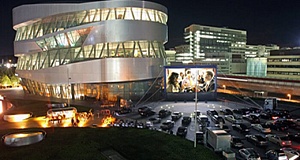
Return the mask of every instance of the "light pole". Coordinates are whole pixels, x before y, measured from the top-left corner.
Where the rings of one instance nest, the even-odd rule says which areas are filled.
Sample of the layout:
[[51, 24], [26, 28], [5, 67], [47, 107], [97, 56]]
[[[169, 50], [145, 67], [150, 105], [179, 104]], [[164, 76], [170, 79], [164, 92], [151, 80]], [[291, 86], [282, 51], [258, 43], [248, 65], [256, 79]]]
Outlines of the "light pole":
[[[197, 80], [196, 78], [195, 89], [195, 109], [194, 113], [195, 115], [195, 120], [194, 118], [195, 122], [195, 127], [194, 142], [194, 148], [196, 148], [197, 142], [197, 138], [196, 140], [197, 135], [197, 131], [198, 127], [197, 126], [197, 115], [198, 117], [197, 112], [198, 114], [197, 109], [197, 92], [198, 88], [197, 84]], [[198, 77], [198, 74], [195, 76]]]
[[71, 78], [69, 76], [69, 70], [67, 67], [67, 83], [68, 81], [67, 88], [67, 97], [68, 103], [68, 107], [70, 107], [70, 99], [69, 95], [70, 91], [70, 80]]
[[287, 94], [287, 95], [289, 99], [290, 102], [291, 99], [291, 94]]

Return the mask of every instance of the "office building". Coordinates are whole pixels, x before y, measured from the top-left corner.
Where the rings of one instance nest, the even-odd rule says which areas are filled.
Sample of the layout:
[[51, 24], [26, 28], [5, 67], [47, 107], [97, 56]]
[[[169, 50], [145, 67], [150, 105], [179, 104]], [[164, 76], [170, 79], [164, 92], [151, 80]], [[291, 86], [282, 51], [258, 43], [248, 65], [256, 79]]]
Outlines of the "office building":
[[119, 1], [98, 1], [82, 3], [32, 4], [18, 6], [13, 9], [13, 27], [16, 31], [16, 35], [14, 43], [14, 53], [18, 58], [18, 65], [16, 71], [21, 79], [21, 83], [25, 92], [38, 95], [66, 99], [92, 98], [105, 101], [105, 102], [114, 101], [120, 97], [124, 99], [138, 100], [149, 98], [158, 91], [157, 82], [162, 76], [162, 72], [166, 57], [164, 45], [167, 41], [167, 8], [157, 3], [135, 0], [121, 0]]
[[184, 36], [185, 41], [189, 44], [189, 51], [191, 53], [190, 57], [194, 59], [200, 59], [200, 60], [204, 59], [209, 56], [209, 54], [218, 52], [221, 53], [245, 53], [245, 48], [247, 37], [246, 38], [247, 34], [246, 31], [233, 29], [224, 28], [207, 26], [193, 24], [184, 29]]
[[267, 76], [269, 77], [286, 79], [287, 80], [300, 80], [300, 50], [299, 48], [296, 48], [292, 49], [286, 49], [274, 50], [270, 52], [270, 56], [268, 57], [267, 58]]

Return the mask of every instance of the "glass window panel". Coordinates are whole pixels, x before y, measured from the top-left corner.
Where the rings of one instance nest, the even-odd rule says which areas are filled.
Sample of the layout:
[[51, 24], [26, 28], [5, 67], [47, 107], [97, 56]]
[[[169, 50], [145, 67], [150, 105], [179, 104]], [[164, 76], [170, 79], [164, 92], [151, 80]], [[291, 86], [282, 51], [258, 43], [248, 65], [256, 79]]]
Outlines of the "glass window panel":
[[135, 20], [141, 20], [141, 8], [132, 8], [132, 11], [134, 15]]
[[116, 9], [117, 19], [124, 19], [125, 14], [124, 16], [125, 10], [125, 8], [116, 8], [115, 11]]
[[146, 9], [142, 9], [142, 20], [149, 21], [149, 18], [147, 14]]
[[110, 9], [109, 15], [107, 20], [115, 20], [116, 19], [115, 10], [116, 9]]
[[107, 20], [107, 17], [109, 13], [109, 9], [103, 9], [101, 12], [101, 19], [102, 21]]
[[133, 15], [131, 11], [131, 8], [126, 8], [125, 16], [124, 19], [131, 20], [135, 19], [134, 18]]
[[61, 33], [61, 34], [56, 35], [56, 39], [58, 43], [58, 46], [61, 48], [68, 47], [69, 46], [67, 38], [65, 35], [65, 33]]

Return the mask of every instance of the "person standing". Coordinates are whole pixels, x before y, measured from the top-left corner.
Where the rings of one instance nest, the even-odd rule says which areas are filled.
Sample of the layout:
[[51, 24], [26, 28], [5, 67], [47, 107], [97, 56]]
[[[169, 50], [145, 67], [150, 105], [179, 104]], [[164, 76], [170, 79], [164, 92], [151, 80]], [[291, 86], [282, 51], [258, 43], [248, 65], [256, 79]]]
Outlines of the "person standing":
[[214, 74], [212, 71], [206, 71], [204, 78], [204, 82], [205, 82], [203, 85], [202, 91], [205, 92], [214, 92], [215, 90]]

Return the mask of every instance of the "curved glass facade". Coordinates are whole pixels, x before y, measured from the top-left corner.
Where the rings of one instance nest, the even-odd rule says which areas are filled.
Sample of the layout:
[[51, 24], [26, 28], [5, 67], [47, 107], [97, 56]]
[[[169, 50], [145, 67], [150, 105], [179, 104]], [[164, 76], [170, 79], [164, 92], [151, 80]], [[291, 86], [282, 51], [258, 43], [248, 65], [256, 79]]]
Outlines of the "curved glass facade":
[[[125, 20], [144, 21], [159, 22], [157, 23], [167, 24], [167, 15], [163, 12], [151, 9], [130, 7], [126, 7], [124, 8], [115, 8], [95, 9], [64, 14], [53, 16], [49, 16], [29, 25], [18, 28], [16, 34], [15, 41], [33, 39], [44, 36], [49, 34], [54, 33], [70, 28], [96, 22], [106, 21], [111, 20]], [[78, 37], [79, 32], [83, 32], [89, 29], [85, 29], [82, 31], [75, 31], [72, 33], [68, 33]], [[57, 39], [61, 39], [60, 37], [64, 35], [57, 35]], [[65, 43], [61, 43], [62, 45]]]
[[[35, 5], [26, 5], [18, 7], [14, 10], [15, 22], [13, 27], [16, 31], [15, 44], [15, 55], [18, 56], [18, 63], [16, 73], [18, 73], [21, 79], [21, 83], [25, 92], [42, 96], [52, 97], [66, 99], [78, 99], [93, 98], [98, 100], [111, 101], [116, 101], [118, 96], [125, 99], [138, 100], [141, 98], [149, 98], [156, 97], [160, 90], [160, 82], [163, 75], [159, 71], [166, 57], [165, 49], [163, 45], [167, 40], [167, 18], [166, 8], [160, 5], [151, 2], [144, 5], [145, 1], [101, 1], [97, 2], [91, 2], [58, 6], [57, 4]], [[110, 75], [115, 73], [111, 68], [117, 69], [116, 73], [127, 74], [121, 78], [116, 78]], [[118, 61], [102, 61], [110, 58], [119, 58]], [[27, 17], [22, 15], [25, 10], [25, 15], [31, 15], [36, 12], [36, 16], [31, 16]], [[100, 8], [91, 9], [87, 9], [95, 6]], [[111, 6], [104, 9], [103, 6]], [[125, 7], [118, 7], [123, 4]], [[85, 72], [90, 69], [89, 73]], [[145, 73], [138, 73], [141, 71]]]

